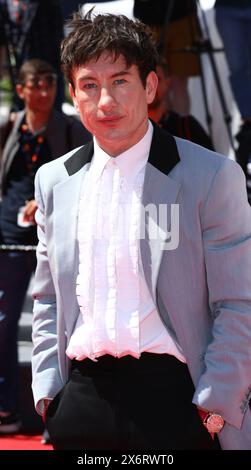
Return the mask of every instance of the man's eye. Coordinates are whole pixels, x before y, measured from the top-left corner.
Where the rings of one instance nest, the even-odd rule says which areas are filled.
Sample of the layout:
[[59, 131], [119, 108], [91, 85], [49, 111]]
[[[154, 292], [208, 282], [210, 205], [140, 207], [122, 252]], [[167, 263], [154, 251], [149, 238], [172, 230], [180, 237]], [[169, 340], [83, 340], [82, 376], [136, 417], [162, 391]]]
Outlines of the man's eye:
[[89, 89], [96, 88], [97, 85], [94, 83], [87, 83], [83, 85], [84, 90], [85, 89]]
[[115, 85], [118, 85], [126, 83], [126, 80], [124, 79], [116, 79], [114, 82]]

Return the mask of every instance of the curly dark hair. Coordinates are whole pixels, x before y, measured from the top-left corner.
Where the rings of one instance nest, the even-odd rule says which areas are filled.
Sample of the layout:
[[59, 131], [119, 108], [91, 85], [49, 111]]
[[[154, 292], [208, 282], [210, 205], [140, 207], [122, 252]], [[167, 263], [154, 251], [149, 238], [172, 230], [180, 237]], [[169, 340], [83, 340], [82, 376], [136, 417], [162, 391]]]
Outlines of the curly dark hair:
[[87, 14], [83, 15], [81, 11], [74, 13], [73, 18], [67, 25], [71, 31], [67, 37], [62, 41], [61, 50], [61, 57], [62, 67], [67, 78], [74, 88], [73, 73], [74, 69], [92, 60], [97, 60], [105, 51], [112, 55], [115, 61], [120, 55], [124, 56], [127, 67], [135, 64], [138, 68], [140, 77], [144, 87], [146, 83], [146, 79], [150, 71], [156, 70], [156, 65], [158, 54], [149, 28], [138, 20], [134, 21], [123, 15], [105, 14], [101, 14], [93, 15], [93, 8]]

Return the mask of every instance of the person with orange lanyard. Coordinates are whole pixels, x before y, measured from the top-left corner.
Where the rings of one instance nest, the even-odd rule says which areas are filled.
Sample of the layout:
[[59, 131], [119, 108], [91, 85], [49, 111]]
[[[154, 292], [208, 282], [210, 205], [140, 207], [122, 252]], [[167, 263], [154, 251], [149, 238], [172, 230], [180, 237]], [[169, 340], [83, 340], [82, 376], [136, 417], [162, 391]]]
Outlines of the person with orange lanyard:
[[[20, 70], [17, 87], [17, 93], [26, 106], [24, 110], [12, 115], [9, 121], [1, 131], [3, 149], [1, 161], [1, 191], [0, 214], [0, 244], [37, 245], [36, 225], [34, 217], [37, 207], [34, 197], [34, 177], [39, 167], [43, 164], [74, 148], [79, 146], [89, 140], [90, 135], [76, 118], [66, 116], [53, 109], [57, 86], [57, 76], [52, 66], [46, 62], [38, 59], [34, 59], [24, 63]], [[0, 434], [15, 433], [21, 428], [21, 420], [18, 411], [18, 372], [17, 349], [17, 335], [18, 323], [29, 282], [36, 265], [36, 258], [35, 251], [20, 252], [5, 252], [0, 254]]]

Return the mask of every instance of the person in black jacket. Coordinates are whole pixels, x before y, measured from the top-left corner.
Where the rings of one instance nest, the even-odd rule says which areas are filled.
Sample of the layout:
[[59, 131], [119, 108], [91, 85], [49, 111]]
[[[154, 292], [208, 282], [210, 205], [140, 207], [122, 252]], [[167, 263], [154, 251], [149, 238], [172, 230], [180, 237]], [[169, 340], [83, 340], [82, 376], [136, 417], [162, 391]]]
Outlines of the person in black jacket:
[[[9, 134], [4, 136], [6, 141], [2, 152], [0, 180], [0, 244], [15, 245], [37, 245], [37, 229], [35, 221], [35, 214], [37, 206], [34, 196], [34, 178], [39, 166], [87, 142], [92, 137], [77, 119], [71, 116], [66, 116], [53, 109], [57, 86], [55, 70], [47, 62], [36, 59], [24, 63], [20, 70], [17, 88], [18, 94], [25, 104], [25, 110], [15, 114], [7, 125]], [[24, 300], [31, 276], [36, 266], [36, 256], [35, 251], [23, 251], [16, 252], [4, 252], [0, 254], [0, 406], [0, 434], [17, 433], [22, 425], [18, 411], [18, 374], [17, 351], [17, 335], [18, 323]]]
[[149, 117], [159, 124], [162, 128], [166, 130], [171, 134], [192, 141], [213, 151], [213, 145], [210, 138], [198, 121], [191, 115], [182, 116], [170, 109], [169, 96], [170, 80], [167, 63], [164, 58], [160, 57], [157, 65], [158, 85], [154, 101], [148, 106], [148, 111]]
[[172, 102], [172, 108], [180, 114], [185, 115], [189, 113], [190, 105], [190, 101], [188, 89], [188, 77], [200, 75], [200, 65], [198, 55], [190, 50], [201, 36], [200, 28], [198, 23], [196, 1], [192, 0], [175, 1], [171, 0], [135, 0], [134, 5], [134, 16], [142, 21], [151, 28], [167, 61], [169, 68], [169, 73], [172, 78], [170, 90], [170, 98]]

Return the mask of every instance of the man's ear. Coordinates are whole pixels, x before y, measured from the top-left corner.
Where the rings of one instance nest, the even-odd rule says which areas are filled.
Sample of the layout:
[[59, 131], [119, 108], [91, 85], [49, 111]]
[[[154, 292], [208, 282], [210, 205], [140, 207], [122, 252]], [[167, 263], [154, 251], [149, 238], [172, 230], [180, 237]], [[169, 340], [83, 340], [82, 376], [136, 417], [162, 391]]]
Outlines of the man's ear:
[[73, 102], [75, 108], [77, 112], [79, 112], [79, 108], [75, 93], [75, 91], [73, 86], [70, 82], [69, 85], [69, 93]]
[[154, 99], [156, 92], [158, 84], [158, 79], [157, 74], [153, 71], [151, 71], [148, 75], [146, 79], [146, 96], [147, 104], [151, 104]]
[[24, 99], [23, 86], [24, 85], [18, 84], [16, 86], [16, 92], [19, 97], [19, 98], [23, 100]]

